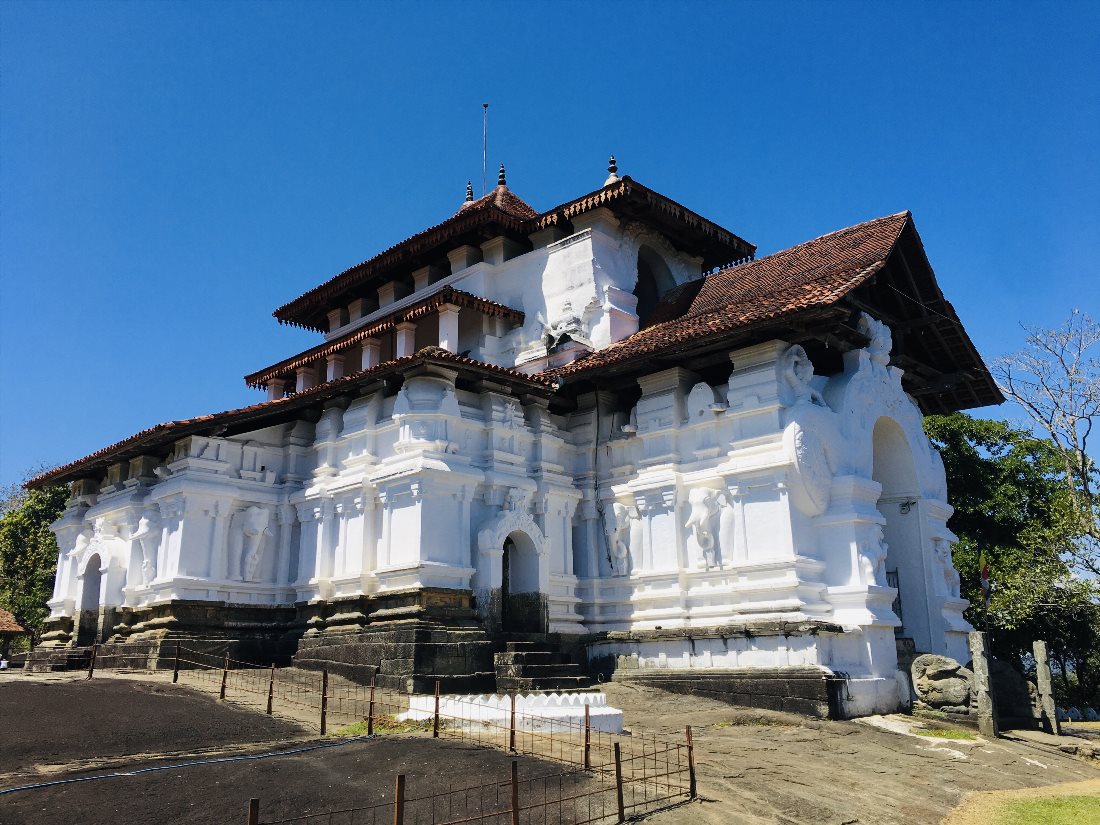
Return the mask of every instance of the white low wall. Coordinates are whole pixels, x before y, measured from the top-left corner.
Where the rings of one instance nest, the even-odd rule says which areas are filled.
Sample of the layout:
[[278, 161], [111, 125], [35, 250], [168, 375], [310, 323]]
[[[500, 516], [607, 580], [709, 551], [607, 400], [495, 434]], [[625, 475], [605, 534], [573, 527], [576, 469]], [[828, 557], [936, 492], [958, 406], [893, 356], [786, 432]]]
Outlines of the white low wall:
[[[579, 693], [517, 694], [515, 698], [516, 706], [516, 728], [521, 730], [563, 733], [583, 727], [585, 706], [589, 708], [591, 729], [611, 733], [621, 733], [623, 729], [623, 712], [608, 705], [605, 693]], [[511, 697], [507, 695], [453, 695], [440, 697], [440, 716], [450, 725], [457, 723], [472, 727], [479, 725], [510, 726]], [[436, 698], [431, 695], [412, 695], [410, 699], [410, 710], [398, 716], [399, 720], [424, 720], [433, 718]]]

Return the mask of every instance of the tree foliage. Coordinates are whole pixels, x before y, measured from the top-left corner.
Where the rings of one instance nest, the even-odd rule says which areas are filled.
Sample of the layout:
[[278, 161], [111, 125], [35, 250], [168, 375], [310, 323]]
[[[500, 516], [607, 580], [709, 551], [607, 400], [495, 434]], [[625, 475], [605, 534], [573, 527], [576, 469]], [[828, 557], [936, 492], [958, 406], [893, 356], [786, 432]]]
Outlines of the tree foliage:
[[[960, 575], [962, 595], [971, 601], [966, 617], [976, 627], [988, 626], [996, 656], [1023, 665], [1035, 639], [1046, 639], [1061, 677], [1059, 686], [1062, 702], [1096, 704], [1100, 698], [1100, 612], [1095, 579], [1079, 576], [1074, 568], [1081, 526], [1072, 493], [1065, 483], [1063, 451], [1051, 440], [1011, 426], [1008, 422], [977, 419], [959, 413], [925, 418], [925, 429], [943, 457], [954, 514], [949, 525], [959, 537], [953, 560]], [[985, 614], [979, 579], [979, 558], [985, 551], [994, 584], [988, 618]]]
[[1090, 453], [1090, 440], [1100, 429], [1100, 324], [1078, 310], [1074, 310], [1065, 324], [1054, 330], [1026, 326], [1025, 346], [1020, 352], [998, 359], [994, 366], [994, 373], [1003, 392], [1023, 408], [1037, 428], [1048, 436], [1055, 447], [1078, 533], [1070, 551], [1074, 554], [1076, 563], [1094, 576], [1100, 576], [1100, 470]]
[[0, 501], [0, 575], [0, 605], [11, 611], [20, 623], [38, 637], [47, 614], [46, 603], [52, 594], [59, 547], [49, 525], [60, 516], [69, 497], [68, 488], [64, 485], [29, 491], [16, 487], [6, 489]]

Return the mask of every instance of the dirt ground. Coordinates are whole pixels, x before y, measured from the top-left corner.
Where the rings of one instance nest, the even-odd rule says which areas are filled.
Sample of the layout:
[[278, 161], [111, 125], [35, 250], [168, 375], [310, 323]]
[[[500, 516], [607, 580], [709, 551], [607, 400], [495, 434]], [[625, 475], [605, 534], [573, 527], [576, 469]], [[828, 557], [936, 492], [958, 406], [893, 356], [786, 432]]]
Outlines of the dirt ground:
[[[184, 753], [195, 753], [201, 760], [325, 745], [322, 749], [261, 759], [239, 760], [0, 794], [0, 824], [138, 822], [221, 823], [237, 821], [249, 796], [261, 798], [261, 821], [389, 799], [395, 773], [407, 773], [410, 797], [429, 787], [469, 785], [506, 779], [511, 759], [507, 753], [411, 735], [390, 736], [368, 741], [318, 740], [315, 730], [289, 719], [273, 718], [184, 687], [136, 678], [99, 679], [92, 681], [22, 677], [0, 679], [0, 788], [185, 762]], [[709, 700], [616, 683], [604, 685], [612, 705], [623, 708], [628, 729], [682, 740], [686, 724], [693, 727], [701, 801], [652, 817], [655, 824], [734, 823], [741, 825], [938, 823], [971, 792], [1035, 787], [1100, 779], [1100, 770], [1076, 758], [1019, 741], [948, 741], [910, 735], [905, 720], [889, 718], [878, 723], [817, 721], [791, 715], [738, 708]], [[559, 765], [521, 758], [521, 777], [559, 772]], [[338, 820], [365, 824], [390, 821], [386, 815]], [[569, 821], [570, 816], [550, 816], [546, 822]]]
[[748, 825], [905, 825], [940, 822], [970, 791], [1025, 788], [1100, 778], [1097, 767], [1066, 755], [1007, 740], [946, 741], [882, 730], [860, 722], [815, 721], [792, 715], [737, 708], [707, 699], [669, 694], [652, 689], [613, 683], [604, 686], [611, 704], [624, 710], [629, 729], [682, 737], [685, 725], [693, 726], [699, 790], [705, 801], [654, 816], [650, 821], [665, 825], [708, 823]]
[[294, 740], [309, 735], [305, 729], [290, 722], [256, 714], [230, 704], [211, 702], [208, 695], [169, 684], [105, 679], [86, 681], [34, 679], [4, 676], [0, 681], [0, 788], [20, 784], [13, 775], [34, 775], [59, 763], [71, 770], [87, 760], [93, 765], [108, 758], [154, 751], [159, 753], [190, 752], [207, 747]]
[[[175, 685], [100, 678], [88, 682], [6, 678], [0, 682], [0, 717], [4, 738], [0, 753], [0, 822], [4, 825], [116, 825], [120, 823], [244, 823], [248, 798], [261, 799], [261, 821], [391, 801], [396, 773], [407, 775], [407, 799], [442, 790], [497, 782], [500, 787], [462, 801], [453, 798], [434, 807], [410, 801], [406, 823], [431, 822], [508, 806], [511, 756], [504, 752], [409, 734], [373, 738], [317, 737], [315, 732]], [[519, 780], [561, 772], [558, 764], [520, 756]], [[392, 809], [388, 808], [336, 818], [332, 822], [371, 825], [392, 822]], [[3, 790], [38, 783], [57, 783], [4, 794]], [[583, 779], [565, 786], [566, 791], [589, 784]], [[573, 820], [569, 811], [560, 821]], [[174, 751], [169, 757], [154, 754]]]

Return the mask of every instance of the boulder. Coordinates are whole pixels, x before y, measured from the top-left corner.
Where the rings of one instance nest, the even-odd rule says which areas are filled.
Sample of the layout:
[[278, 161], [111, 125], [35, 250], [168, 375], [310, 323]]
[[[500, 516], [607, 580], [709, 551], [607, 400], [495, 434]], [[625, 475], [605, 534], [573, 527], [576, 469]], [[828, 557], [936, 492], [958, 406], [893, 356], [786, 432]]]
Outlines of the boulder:
[[962, 666], [956, 660], [937, 654], [923, 654], [914, 659], [911, 671], [914, 686], [920, 703], [933, 709], [967, 714], [970, 702], [972, 672]]

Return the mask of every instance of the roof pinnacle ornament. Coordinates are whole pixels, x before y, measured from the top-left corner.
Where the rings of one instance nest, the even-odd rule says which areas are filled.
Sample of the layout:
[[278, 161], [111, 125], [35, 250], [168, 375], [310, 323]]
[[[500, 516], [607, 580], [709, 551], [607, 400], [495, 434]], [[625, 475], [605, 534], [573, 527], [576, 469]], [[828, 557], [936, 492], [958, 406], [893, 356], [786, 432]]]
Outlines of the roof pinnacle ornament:
[[620, 179], [617, 173], [618, 169], [616, 160], [614, 155], [612, 154], [609, 159], [608, 166], [608, 170], [609, 174], [607, 178], [604, 182], [603, 186], [607, 186], [619, 181]]
[[504, 163], [501, 163], [500, 168], [498, 175], [498, 186], [506, 186], [506, 178], [505, 167]]
[[468, 179], [466, 188], [465, 201], [467, 203], [472, 203], [474, 200], [474, 195], [472, 185], [472, 181]]

